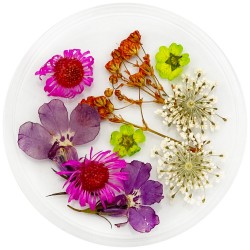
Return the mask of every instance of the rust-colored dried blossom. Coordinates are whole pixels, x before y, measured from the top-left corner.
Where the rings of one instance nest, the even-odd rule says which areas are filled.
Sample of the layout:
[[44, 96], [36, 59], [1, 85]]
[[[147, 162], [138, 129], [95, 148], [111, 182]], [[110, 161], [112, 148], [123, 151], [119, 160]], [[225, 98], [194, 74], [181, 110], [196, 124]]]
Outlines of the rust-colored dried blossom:
[[119, 74], [122, 61], [122, 59], [120, 58], [114, 58], [108, 62], [105, 66], [105, 67], [110, 73], [115, 75], [118, 74]]
[[113, 89], [109, 88], [107, 88], [106, 90], [105, 88], [104, 95], [107, 97], [111, 97], [113, 94]]
[[146, 54], [143, 58], [143, 62], [139, 67], [139, 72], [145, 76], [154, 76], [154, 70], [150, 63], [150, 58], [149, 54]]
[[93, 97], [95, 96], [90, 96], [86, 99], [83, 99], [81, 102], [81, 104], [87, 104], [93, 107], [97, 110], [99, 114], [102, 119], [107, 119], [114, 111], [114, 107], [111, 101], [105, 96], [101, 96]]
[[130, 82], [128, 82], [129, 87], [130, 86], [134, 86], [141, 87], [145, 85], [145, 78], [143, 74], [139, 72], [137, 73], [136, 73], [132, 75], [131, 74], [129, 78]]
[[117, 58], [121, 58], [121, 54], [119, 50], [118, 49], [114, 49], [116, 50], [113, 50], [111, 54], [112, 58], [116, 59]]
[[117, 83], [118, 81], [118, 76], [116, 75], [111, 75], [109, 78], [109, 82], [113, 85]]
[[121, 52], [121, 57], [124, 59], [128, 60], [133, 56], [138, 55], [138, 52], [141, 46], [139, 43], [134, 43], [127, 39], [126, 39], [122, 41], [119, 48], [120, 54]]
[[140, 32], [137, 30], [135, 31], [129, 35], [130, 36], [126, 39], [134, 43], [140, 44], [141, 46], [141, 41], [140, 43], [141, 37]]

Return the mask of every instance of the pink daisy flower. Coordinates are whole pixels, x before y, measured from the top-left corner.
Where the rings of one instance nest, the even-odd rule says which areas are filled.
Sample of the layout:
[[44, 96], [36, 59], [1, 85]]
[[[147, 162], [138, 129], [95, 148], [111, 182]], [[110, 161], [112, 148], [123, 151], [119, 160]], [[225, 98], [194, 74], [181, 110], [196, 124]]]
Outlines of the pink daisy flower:
[[98, 201], [100, 201], [105, 208], [105, 201], [111, 203], [116, 196], [116, 192], [120, 192], [124, 190], [123, 185], [123, 181], [127, 179], [127, 172], [121, 172], [120, 170], [126, 167], [126, 162], [120, 158], [116, 153], [111, 153], [111, 150], [106, 151], [102, 151], [97, 153], [93, 156], [93, 149], [91, 147], [89, 160], [87, 157], [82, 158], [78, 161], [72, 160], [65, 162], [65, 164], [69, 170], [58, 172], [58, 174], [64, 176], [68, 176], [68, 178], [64, 185], [68, 188], [66, 188], [66, 193], [69, 194], [69, 202], [73, 200], [79, 200], [79, 203], [82, 207], [88, 204], [91, 210], [94, 210]]
[[48, 92], [48, 96], [53, 96], [69, 98], [74, 98], [78, 94], [82, 93], [84, 89], [84, 85], [91, 86], [93, 79], [93, 70], [92, 66], [94, 62], [94, 58], [91, 56], [89, 51], [82, 53], [80, 49], [74, 49], [70, 50], [64, 50], [63, 56], [59, 55], [54, 56], [45, 63], [35, 74], [40, 76], [38, 77], [42, 80], [41, 76], [49, 76], [46, 81], [44, 89], [45, 92]]

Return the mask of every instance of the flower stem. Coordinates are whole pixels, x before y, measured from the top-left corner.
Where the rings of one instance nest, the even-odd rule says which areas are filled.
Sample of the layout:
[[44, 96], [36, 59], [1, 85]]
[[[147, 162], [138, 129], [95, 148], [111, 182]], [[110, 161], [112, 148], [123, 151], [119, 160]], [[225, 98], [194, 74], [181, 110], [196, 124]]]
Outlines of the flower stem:
[[123, 119], [121, 123], [125, 124], [129, 124], [135, 127], [144, 130], [142, 131], [147, 131], [151, 133], [155, 134], [163, 138], [168, 138], [173, 141], [180, 143], [181, 142], [169, 136], [163, 134], [150, 128], [147, 126], [148, 127], [143, 127], [133, 123], [127, 121], [122, 118]]

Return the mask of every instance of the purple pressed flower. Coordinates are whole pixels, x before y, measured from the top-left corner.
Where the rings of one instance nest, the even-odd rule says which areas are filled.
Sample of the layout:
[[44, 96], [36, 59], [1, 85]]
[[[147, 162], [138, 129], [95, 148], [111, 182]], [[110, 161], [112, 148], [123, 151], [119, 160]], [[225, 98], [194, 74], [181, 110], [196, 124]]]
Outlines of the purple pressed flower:
[[127, 216], [127, 221], [123, 223], [115, 224], [119, 227], [128, 223], [132, 226], [134, 230], [142, 233], [146, 232], [150, 232], [155, 226], [159, 224], [159, 219], [154, 210], [149, 206], [155, 203], [159, 203], [163, 198], [163, 186], [159, 181], [148, 180], [150, 176], [150, 172], [152, 168], [151, 164], [138, 161], [135, 160], [130, 163], [127, 163], [125, 168], [120, 171], [128, 172], [128, 180], [124, 181], [124, 188], [125, 194], [120, 195], [116, 197], [112, 203], [105, 202], [105, 207], [102, 207], [102, 204], [98, 204], [96, 208], [96, 213], [101, 215], [116, 216], [114, 217], [123, 216]]
[[66, 160], [73, 159], [77, 160], [78, 158], [77, 154], [73, 146], [87, 143], [93, 140], [99, 132], [100, 128], [100, 118], [98, 112], [93, 108], [85, 104], [78, 104], [76, 108], [71, 112], [70, 119], [68, 117], [68, 112], [62, 101], [55, 99], [41, 106], [38, 111], [41, 124], [31, 122], [27, 122], [20, 126], [18, 137], [18, 145], [26, 154], [35, 159], [55, 159], [56, 162], [60, 162], [59, 156], [60, 150], [64, 150], [63, 156]]
[[55, 142], [48, 154], [48, 158], [56, 163], [60, 170], [68, 170], [69, 167], [62, 164], [70, 160], [78, 160], [78, 155], [76, 150], [75, 147], [71, 146], [59, 146], [59, 142]]
[[127, 179], [127, 172], [120, 172], [126, 165], [125, 161], [119, 158], [119, 156], [115, 153], [111, 153], [111, 151], [103, 151], [97, 153], [93, 155], [93, 150], [91, 147], [89, 158], [85, 157], [77, 161], [72, 160], [65, 163], [65, 165], [72, 170], [69, 170], [58, 172], [58, 174], [64, 176], [68, 176], [68, 178], [64, 185], [67, 187], [65, 192], [69, 194], [69, 202], [72, 200], [79, 200], [79, 205], [84, 206], [88, 204], [91, 210], [95, 210], [97, 202], [100, 201], [103, 207], [105, 208], [105, 201], [108, 203], [112, 203], [116, 195], [116, 192], [120, 192], [123, 191], [123, 181]]
[[56, 55], [49, 59], [40, 70], [35, 73], [37, 76], [38, 74], [41, 80], [41, 76], [50, 76], [47, 78], [44, 90], [49, 93], [48, 96], [56, 96], [68, 98], [74, 98], [78, 94], [82, 93], [84, 89], [84, 85], [91, 86], [93, 79], [93, 70], [92, 66], [94, 62], [94, 57], [90, 56], [90, 52], [88, 51], [82, 53], [80, 49], [72, 49], [70, 50], [64, 50], [63, 56], [59, 55]]

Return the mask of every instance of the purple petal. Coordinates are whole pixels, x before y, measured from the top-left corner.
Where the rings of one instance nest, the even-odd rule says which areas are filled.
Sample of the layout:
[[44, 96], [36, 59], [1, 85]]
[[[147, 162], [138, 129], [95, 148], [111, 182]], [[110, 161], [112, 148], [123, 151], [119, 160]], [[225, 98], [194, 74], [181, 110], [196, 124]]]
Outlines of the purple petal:
[[66, 108], [62, 101], [55, 99], [47, 103], [43, 104], [39, 109], [38, 113], [42, 124], [52, 135], [60, 134], [60, 135], [68, 130], [69, 126], [68, 113]]
[[59, 146], [59, 142], [55, 142], [48, 154], [49, 159], [50, 159], [55, 162], [60, 170], [61, 171], [67, 171], [72, 170], [72, 167], [67, 165], [64, 165], [64, 163], [69, 161], [71, 160], [78, 161], [78, 155], [76, 149], [72, 146]]
[[18, 144], [20, 148], [21, 149], [28, 155], [33, 158], [38, 159], [46, 159], [48, 158], [48, 154], [52, 146], [51, 139], [52, 139], [50, 134], [49, 133], [44, 127], [37, 123], [27, 122], [20, 126], [18, 137]]
[[101, 214], [115, 217], [126, 216], [128, 211], [128, 207], [127, 200], [126, 196], [123, 194], [115, 197], [111, 203], [107, 203], [109, 202], [105, 201], [105, 207], [103, 206], [101, 202], [97, 203], [96, 210], [101, 213]]
[[72, 132], [75, 132], [72, 143], [75, 145], [81, 145], [89, 142], [95, 139], [95, 138], [98, 134], [100, 129], [100, 117], [97, 111], [93, 108], [86, 104], [78, 104], [77, 106], [72, 112], [70, 116], [70, 128]]
[[151, 205], [157, 202], [158, 203], [164, 198], [163, 193], [163, 186], [160, 182], [151, 180], [147, 180], [141, 187], [140, 190], [142, 202], [143, 205]]
[[126, 194], [128, 194], [132, 193], [134, 189], [138, 189], [149, 179], [150, 173], [150, 172], [152, 168], [150, 163], [145, 163], [135, 160], [130, 163], [127, 163], [126, 167], [120, 171], [123, 172], [128, 172], [128, 180], [126, 181], [124, 181], [124, 189]]
[[129, 211], [129, 222], [130, 224], [133, 228], [135, 230], [142, 233], [149, 232], [157, 225], [159, 224], [159, 218], [156, 214], [154, 210], [150, 207], [143, 206], [138, 209], [134, 208], [130, 208]]

